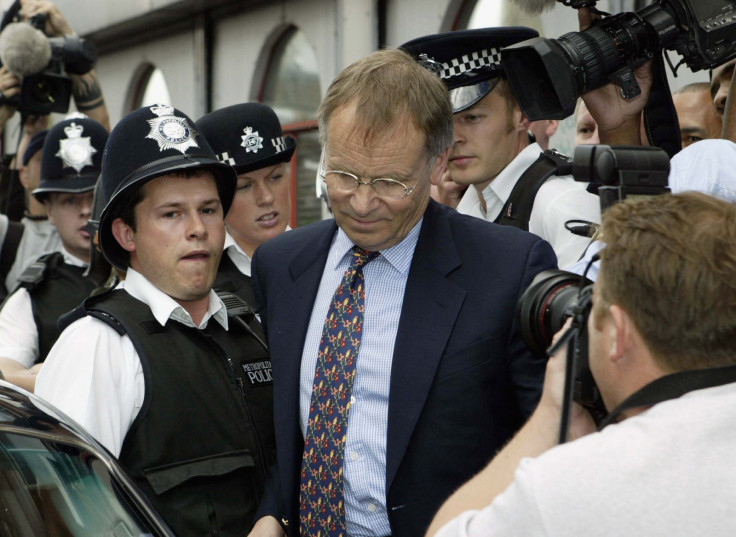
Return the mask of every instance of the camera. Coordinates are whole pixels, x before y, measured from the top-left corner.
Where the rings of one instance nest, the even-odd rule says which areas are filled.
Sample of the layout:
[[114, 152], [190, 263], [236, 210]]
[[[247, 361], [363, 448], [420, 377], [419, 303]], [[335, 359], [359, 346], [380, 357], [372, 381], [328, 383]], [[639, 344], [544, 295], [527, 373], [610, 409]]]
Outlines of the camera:
[[[578, 96], [612, 81], [619, 86], [624, 97], [630, 99], [641, 92], [634, 76], [633, 68], [647, 61], [662, 49], [674, 50], [682, 56], [682, 61], [694, 71], [717, 66], [736, 56], [734, 37], [736, 30], [736, 4], [730, 0], [657, 0], [651, 4], [635, 12], [626, 12], [604, 18], [585, 31], [567, 33], [557, 39], [535, 38], [501, 49], [502, 63], [510, 85], [523, 113], [532, 121], [542, 119], [563, 119], [573, 114]], [[589, 0], [557, 0], [574, 7], [590, 6], [596, 3]]]
[[588, 410], [596, 422], [600, 422], [606, 414], [606, 410], [588, 365], [588, 349], [587, 322], [592, 306], [593, 283], [583, 276], [562, 270], [547, 270], [538, 274], [522, 295], [517, 304], [516, 313], [522, 339], [533, 352], [543, 355], [552, 343], [552, 338], [563, 326], [568, 318], [572, 318], [571, 335], [568, 351], [568, 367], [571, 372], [572, 399], [580, 404]]
[[572, 166], [572, 175], [575, 180], [590, 183], [589, 189], [599, 195], [601, 211], [615, 203], [628, 198], [640, 199], [647, 196], [669, 193], [668, 181], [670, 162], [668, 154], [662, 149], [654, 147], [638, 146], [580, 145], [575, 148]]
[[9, 98], [0, 96], [0, 103], [15, 106], [21, 113], [31, 115], [42, 115], [67, 112], [72, 94], [72, 79], [64, 73], [83, 74], [93, 68], [97, 58], [97, 52], [94, 44], [76, 36], [69, 36], [48, 38], [42, 33], [46, 23], [46, 15], [36, 15], [26, 23], [21, 22], [5, 24], [0, 29], [0, 57], [9, 71], [21, 77], [21, 89], [19, 95]]
[[[588, 340], [587, 323], [592, 307], [593, 283], [584, 276], [561, 270], [549, 270], [538, 273], [517, 303], [516, 316], [522, 338], [530, 350], [538, 355], [548, 352], [554, 335], [560, 330], [568, 319], [573, 319], [569, 333], [568, 362], [569, 378], [572, 399], [587, 409], [598, 424], [606, 416], [606, 410], [588, 365]], [[668, 192], [669, 157], [665, 151], [656, 147], [633, 146], [581, 145], [576, 147], [572, 163], [568, 159], [560, 164], [567, 168], [572, 167], [572, 175], [576, 181], [588, 182], [590, 187], [594, 187], [601, 199], [601, 210], [625, 199], [639, 199]], [[591, 263], [599, 258], [596, 253]]]

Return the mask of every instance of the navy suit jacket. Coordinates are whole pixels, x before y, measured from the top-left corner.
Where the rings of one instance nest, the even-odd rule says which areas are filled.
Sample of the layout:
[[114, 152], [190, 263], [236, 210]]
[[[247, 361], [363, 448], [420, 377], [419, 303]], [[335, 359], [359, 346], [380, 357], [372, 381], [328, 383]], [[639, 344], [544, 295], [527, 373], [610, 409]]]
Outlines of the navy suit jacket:
[[[394, 537], [422, 536], [442, 502], [460, 485], [481, 470], [521, 425], [537, 404], [544, 376], [545, 357], [532, 355], [520, 338], [515, 313], [517, 299], [538, 272], [556, 267], [556, 257], [550, 245], [535, 235], [463, 215], [429, 200], [408, 277], [395, 345], [390, 384], [386, 472], [386, 502]], [[302, 350], [314, 302], [337, 223], [332, 219], [289, 231], [260, 246], [252, 260], [253, 287], [269, 342], [274, 378], [274, 408], [278, 468], [258, 514], [287, 518], [290, 533], [298, 536], [299, 486], [303, 439], [299, 424], [299, 381]], [[280, 505], [274, 496], [277, 489], [281, 490]]]

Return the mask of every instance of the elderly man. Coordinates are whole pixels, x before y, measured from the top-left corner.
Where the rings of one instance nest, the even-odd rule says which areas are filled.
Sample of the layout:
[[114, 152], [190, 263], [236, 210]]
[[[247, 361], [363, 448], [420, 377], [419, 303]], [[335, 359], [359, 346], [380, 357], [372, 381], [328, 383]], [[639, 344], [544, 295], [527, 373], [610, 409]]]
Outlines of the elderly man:
[[280, 535], [283, 527], [292, 535], [421, 536], [439, 503], [496, 452], [536, 406], [545, 358], [531, 354], [520, 339], [513, 313], [518, 296], [537, 273], [556, 264], [549, 244], [532, 234], [460, 214], [430, 200], [430, 185], [441, 180], [452, 138], [452, 117], [448, 94], [441, 81], [400, 50], [384, 50], [372, 54], [345, 69], [330, 86], [319, 110], [320, 133], [326, 150], [319, 172], [327, 187], [334, 218], [281, 234], [257, 248], [253, 260], [253, 287], [272, 352], [278, 469], [271, 490], [281, 490], [282, 504], [275, 493], [264, 496], [256, 535]]
[[565, 354], [563, 350], [550, 360], [541, 403], [521, 432], [481, 473], [455, 493], [438, 513], [428, 534], [442, 536], [528, 535], [605, 536], [636, 535], [678, 536], [703, 535], [726, 537], [736, 533], [731, 500], [736, 492], [736, 472], [731, 459], [736, 439], [736, 339], [734, 303], [736, 299], [736, 208], [731, 204], [703, 194], [693, 192], [656, 196], [644, 201], [626, 201], [608, 208], [602, 217], [607, 246], [601, 252], [601, 265], [587, 321], [589, 367], [609, 414], [602, 422], [603, 430], [595, 433], [589, 414], [576, 403], [570, 416], [572, 442], [555, 447], [560, 420]]

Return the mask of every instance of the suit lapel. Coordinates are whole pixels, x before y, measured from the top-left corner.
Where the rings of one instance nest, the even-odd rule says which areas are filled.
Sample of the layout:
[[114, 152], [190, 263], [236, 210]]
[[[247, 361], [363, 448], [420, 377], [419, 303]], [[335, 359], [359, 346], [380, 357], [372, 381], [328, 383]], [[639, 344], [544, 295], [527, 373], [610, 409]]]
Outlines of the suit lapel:
[[431, 201], [427, 208], [409, 273], [393, 356], [389, 402], [386, 474], [388, 491], [404, 454], [429, 392], [444, 349], [465, 298], [465, 291], [446, 279], [446, 275], [462, 264], [455, 246], [446, 213]]

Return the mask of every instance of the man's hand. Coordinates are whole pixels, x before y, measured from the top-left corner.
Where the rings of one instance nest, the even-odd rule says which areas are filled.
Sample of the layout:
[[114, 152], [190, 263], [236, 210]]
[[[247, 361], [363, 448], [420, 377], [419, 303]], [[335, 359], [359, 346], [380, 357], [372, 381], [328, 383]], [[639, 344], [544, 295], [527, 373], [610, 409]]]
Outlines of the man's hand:
[[[81, 74], [75, 73], [67, 73], [72, 81], [72, 94], [78, 111], [83, 113], [101, 124], [109, 131], [110, 127], [109, 114], [105, 104], [101, 87], [95, 69], [91, 69], [86, 73]], [[53, 2], [41, 0], [21, 0], [21, 13], [25, 21], [34, 15], [43, 14], [47, 16], [45, 32], [48, 37], [61, 37], [75, 33], [58, 8]]]
[[[21, 83], [19, 77], [9, 72], [4, 65], [0, 69], [0, 93], [4, 99], [9, 99], [17, 96], [20, 92], [20, 85]], [[16, 113], [16, 107], [3, 103], [0, 107], [0, 131], [4, 127], [5, 123]]]
[[[641, 91], [639, 95], [631, 99], [624, 99], [621, 94], [620, 87], [611, 83], [585, 93], [582, 97], [590, 113], [598, 124], [600, 143], [614, 145], [641, 145], [645, 140], [641, 140], [640, 129], [642, 112], [648, 102], [651, 91], [653, 79], [651, 60], [634, 69], [634, 74]], [[590, 27], [594, 19], [600, 17], [591, 13], [589, 8], [581, 8], [577, 11], [581, 32]]]
[[248, 537], [287, 537], [287, 536], [277, 519], [271, 516], [267, 516], [258, 520], [249, 534]]
[[35, 0], [21, 0], [21, 13], [23, 20], [27, 20], [36, 15], [43, 14], [47, 16], [46, 26], [44, 31], [48, 37], [62, 37], [66, 35], [70, 35], [74, 33], [72, 29], [55, 4], [49, 1]]
[[[562, 407], [565, 383], [565, 374], [567, 362], [567, 352], [568, 346], [564, 345], [557, 353], [548, 360], [543, 390], [540, 402], [535, 414], [538, 412], [543, 413], [545, 417], [559, 424], [562, 416]], [[568, 433], [568, 439], [573, 440], [596, 431], [596, 427], [590, 414], [578, 403], [573, 402], [570, 412], [570, 427]], [[572, 323], [569, 318], [562, 329], [555, 334], [553, 342], [557, 341]]]
[[[565, 370], [567, 349], [564, 345], [548, 362], [542, 396], [539, 405], [522, 429], [496, 456], [483, 470], [460, 488], [446, 501], [437, 513], [426, 535], [432, 536], [451, 520], [466, 510], [483, 508], [487, 506], [513, 482], [515, 472], [521, 460], [527, 457], [536, 457], [557, 445], [565, 378]], [[571, 435], [576, 438], [596, 430], [592, 419], [582, 407], [577, 404], [571, 417]], [[569, 319], [564, 327], [555, 335], [554, 342], [558, 339], [570, 324]]]
[[461, 185], [453, 181], [448, 170], [445, 170], [440, 183], [436, 185], [432, 185], [431, 192], [431, 197], [436, 201], [452, 208], [456, 208], [464, 194], [467, 188], [467, 185]]

